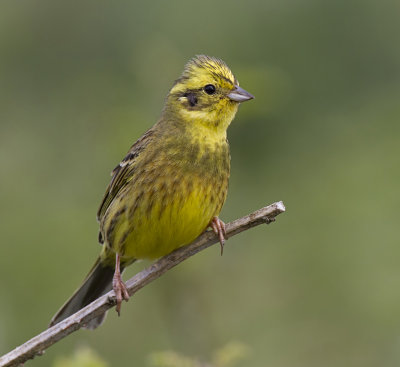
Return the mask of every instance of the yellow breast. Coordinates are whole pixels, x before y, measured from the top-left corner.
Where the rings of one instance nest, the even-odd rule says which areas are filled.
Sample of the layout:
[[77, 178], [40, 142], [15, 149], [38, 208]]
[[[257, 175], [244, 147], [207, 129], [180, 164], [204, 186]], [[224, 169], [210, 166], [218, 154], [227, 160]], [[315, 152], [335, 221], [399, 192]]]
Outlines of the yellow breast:
[[229, 153], [227, 144], [222, 148], [211, 151], [200, 149], [204, 154], [195, 155], [186, 148], [187, 156], [171, 156], [169, 160], [161, 155], [161, 159], [144, 164], [142, 169], [137, 168], [137, 175], [121, 192], [111, 205], [105, 216], [103, 227], [105, 231], [106, 244], [102, 257], [111, 257], [110, 251], [120, 253], [122, 260], [129, 262], [133, 259], [154, 259], [166, 255], [175, 249], [191, 242], [205, 230], [213, 217], [218, 215], [226, 198], [229, 174]]
[[[147, 258], [151, 259], [160, 257], [169, 253], [179, 247], [189, 243], [205, 230], [209, 222], [213, 216], [218, 214], [221, 204], [215, 201], [213, 192], [214, 188], [210, 186], [206, 187], [198, 184], [198, 182], [192, 182], [194, 188], [191, 192], [184, 186], [189, 183], [182, 182], [174, 193], [164, 202], [163, 194], [159, 195], [160, 200], [156, 200], [151, 208], [145, 205], [136, 212], [132, 218], [124, 223], [129, 234], [123, 243], [122, 252], [123, 257], [139, 259]], [[137, 228], [128, 229], [132, 223], [137, 223]]]

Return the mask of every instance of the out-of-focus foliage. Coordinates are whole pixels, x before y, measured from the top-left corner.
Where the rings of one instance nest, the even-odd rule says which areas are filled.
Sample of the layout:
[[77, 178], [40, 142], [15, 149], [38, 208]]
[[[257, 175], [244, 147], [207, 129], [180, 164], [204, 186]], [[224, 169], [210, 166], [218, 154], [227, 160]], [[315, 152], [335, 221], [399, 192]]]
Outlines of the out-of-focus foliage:
[[173, 351], [167, 351], [154, 353], [149, 357], [149, 362], [151, 366], [156, 367], [203, 367], [204, 364], [194, 359], [188, 357], [182, 356], [177, 353]]
[[250, 351], [249, 347], [241, 343], [237, 342], [230, 342], [222, 348], [216, 351], [212, 360], [212, 364], [216, 367], [232, 367], [239, 361], [243, 359], [248, 356]]
[[241, 343], [235, 342], [231, 342], [215, 352], [211, 363], [204, 362], [194, 358], [190, 358], [182, 356], [176, 352], [172, 351], [158, 352], [152, 353], [149, 358], [150, 365], [154, 367], [234, 367], [237, 363], [239, 361], [245, 358], [249, 352], [249, 348]]
[[[249, 348], [243, 344], [238, 342], [231, 342], [226, 345], [215, 352], [211, 363], [205, 362], [195, 358], [186, 357], [174, 351], [153, 352], [147, 359], [149, 366], [156, 367], [234, 367], [238, 361], [243, 360], [249, 353]], [[90, 348], [86, 347], [79, 347], [71, 357], [57, 357], [52, 367], [107, 367], [108, 365], [104, 360], [100, 358], [96, 352]]]
[[[171, 350], [206, 361], [218, 347], [233, 339], [242, 341], [253, 352], [237, 366], [312, 367], [397, 366], [400, 362], [400, 265], [399, 227], [400, 147], [400, 2], [392, 0], [314, 0], [184, 1], [50, 1], [2, 0], [0, 10], [0, 355], [43, 330], [59, 307], [82, 281], [98, 254], [96, 211], [109, 179], [108, 174], [124, 155], [132, 143], [158, 119], [166, 93], [188, 59], [199, 52], [222, 58], [231, 67], [243, 87], [257, 97], [243, 105], [228, 132], [232, 156], [232, 173], [228, 198], [221, 216], [226, 222], [279, 199], [284, 201], [288, 210], [269, 226], [255, 228], [229, 240], [221, 258], [217, 245], [177, 267], [124, 304], [120, 319], [111, 311], [104, 325], [94, 332], [78, 331], [26, 365], [47, 367], [82, 344], [90, 346], [113, 366], [145, 365], [147, 356], [158, 350]], [[133, 265], [125, 277], [144, 268], [146, 262]]]
[[85, 348], [81, 348], [76, 351], [75, 352], [72, 357], [66, 358], [68, 357], [58, 357], [54, 363], [53, 367], [108, 367], [108, 364], [99, 357], [96, 352], [91, 349], [86, 347]]

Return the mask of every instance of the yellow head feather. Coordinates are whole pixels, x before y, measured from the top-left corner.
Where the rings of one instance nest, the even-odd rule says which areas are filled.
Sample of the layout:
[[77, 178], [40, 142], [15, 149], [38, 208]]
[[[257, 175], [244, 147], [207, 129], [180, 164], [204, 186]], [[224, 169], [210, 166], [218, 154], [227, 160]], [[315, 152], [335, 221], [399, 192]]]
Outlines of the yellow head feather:
[[[238, 103], [233, 101], [228, 97], [229, 93], [238, 86], [238, 82], [229, 67], [221, 60], [213, 57], [202, 55], [197, 55], [187, 63], [181, 76], [174, 84], [169, 93], [164, 111], [178, 115], [183, 121], [195, 123], [198, 126], [202, 125], [220, 131], [224, 136], [227, 128], [234, 116], [238, 107]], [[215, 93], [207, 93], [205, 87], [210, 85], [215, 89]]]
[[228, 83], [228, 86], [238, 85], [238, 82], [234, 75], [225, 62], [217, 58], [204, 55], [198, 55], [193, 58], [186, 64], [183, 72], [181, 78], [194, 79], [200, 79], [205, 76], [210, 74], [215, 77], [216, 81], [220, 81], [220, 79]]

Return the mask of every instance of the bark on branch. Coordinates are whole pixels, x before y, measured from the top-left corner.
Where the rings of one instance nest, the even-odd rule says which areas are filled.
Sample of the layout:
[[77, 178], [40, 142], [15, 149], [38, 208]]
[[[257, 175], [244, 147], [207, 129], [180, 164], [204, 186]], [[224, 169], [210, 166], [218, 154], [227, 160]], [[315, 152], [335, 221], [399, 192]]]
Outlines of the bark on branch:
[[[88, 322], [106, 311], [115, 305], [116, 301], [114, 292], [110, 291], [73, 315], [43, 332], [0, 358], [0, 367], [10, 367], [17, 366], [38, 355], [43, 354], [46, 349], [73, 332], [79, 329]], [[211, 231], [207, 231], [190, 244], [179, 249], [160, 259], [144, 270], [138, 273], [126, 282], [129, 294], [132, 295], [152, 281], [158, 278], [167, 271], [186, 259], [218, 242], [217, 236]], [[273, 222], [276, 216], [285, 211], [285, 207], [283, 202], [277, 202], [272, 204], [231, 222], [226, 224], [226, 238], [230, 237], [260, 224]]]

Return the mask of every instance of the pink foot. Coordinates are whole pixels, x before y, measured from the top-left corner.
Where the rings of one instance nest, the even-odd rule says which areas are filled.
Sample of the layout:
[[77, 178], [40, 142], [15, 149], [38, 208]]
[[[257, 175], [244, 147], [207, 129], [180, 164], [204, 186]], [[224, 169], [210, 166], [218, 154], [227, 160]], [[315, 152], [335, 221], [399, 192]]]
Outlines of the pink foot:
[[128, 301], [129, 299], [129, 294], [127, 290], [126, 286], [122, 279], [120, 271], [120, 261], [119, 254], [116, 254], [116, 258], [115, 271], [113, 279], [113, 289], [116, 295], [116, 302], [117, 300], [116, 310], [118, 314], [119, 317], [121, 308], [122, 300]]
[[211, 226], [215, 234], [219, 237], [219, 241], [221, 246], [221, 257], [223, 254], [223, 250], [225, 241], [226, 229], [225, 223], [222, 221], [217, 217], [213, 217], [209, 225]]

